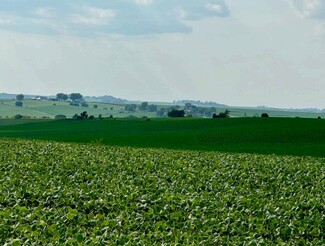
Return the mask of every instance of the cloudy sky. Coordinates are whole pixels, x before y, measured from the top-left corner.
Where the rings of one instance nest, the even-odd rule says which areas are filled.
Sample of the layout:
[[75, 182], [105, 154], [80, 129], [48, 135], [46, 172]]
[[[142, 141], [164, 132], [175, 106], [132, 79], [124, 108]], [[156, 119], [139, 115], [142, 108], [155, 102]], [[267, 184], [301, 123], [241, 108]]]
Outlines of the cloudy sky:
[[206, 101], [214, 101], [231, 105], [253, 106], [262, 105], [281, 107], [312, 107], [325, 108], [325, 0], [131, 0], [0, 0], [0, 93], [49, 94], [79, 92], [85, 95], [111, 95], [132, 100], [167, 101], [182, 99], [192, 99]]

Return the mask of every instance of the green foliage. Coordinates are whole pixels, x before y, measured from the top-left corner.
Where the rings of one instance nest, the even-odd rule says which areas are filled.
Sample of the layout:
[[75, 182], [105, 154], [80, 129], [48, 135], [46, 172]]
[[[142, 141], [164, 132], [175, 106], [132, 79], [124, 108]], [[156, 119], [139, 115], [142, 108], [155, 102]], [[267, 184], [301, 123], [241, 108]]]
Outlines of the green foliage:
[[161, 108], [156, 112], [156, 116], [159, 117], [163, 117], [165, 115], [166, 109], [165, 108]]
[[56, 96], [57, 99], [60, 100], [65, 101], [69, 99], [69, 96], [67, 94], [63, 93], [57, 93]]
[[16, 107], [22, 107], [23, 106], [23, 102], [21, 101], [16, 101], [15, 104]]
[[83, 99], [83, 95], [79, 93], [71, 93], [69, 96], [69, 98], [73, 101], [78, 101]]
[[[259, 118], [247, 118], [211, 119], [171, 118], [157, 119], [151, 118], [151, 122], [145, 122], [134, 115], [129, 119], [119, 119], [114, 116], [114, 120], [109, 120], [110, 115], [105, 114], [104, 120], [92, 121], [83, 120], [51, 121], [42, 122], [38, 120], [33, 124], [25, 124], [33, 121], [20, 121], [14, 122], [10, 120], [0, 119], [0, 137], [23, 138], [89, 143], [97, 139], [102, 139], [103, 144], [111, 145], [176, 149], [199, 150], [271, 154], [280, 154], [305, 156], [305, 155], [325, 157], [325, 125], [323, 120], [311, 119], [298, 119], [272, 118], [265, 119]], [[79, 112], [75, 117], [81, 117]], [[18, 123], [21, 125], [9, 125]]]
[[137, 105], [135, 104], [129, 104], [125, 105], [124, 111], [131, 112], [135, 112], [137, 107]]
[[21, 101], [24, 99], [24, 95], [23, 94], [19, 94], [16, 96], [16, 100]]
[[168, 112], [168, 117], [174, 117], [172, 118], [181, 117], [185, 117], [185, 111], [183, 110], [172, 109], [172, 110]]
[[176, 151], [126, 148], [16, 140], [0, 140], [0, 245], [27, 245], [32, 243], [36, 245], [132, 245], [323, 245], [323, 231], [325, 171], [325, 159], [305, 157], [270, 156], [242, 154], [223, 154], [212, 152]]
[[89, 107], [89, 106], [86, 102], [82, 102], [81, 105], [83, 107]]
[[158, 106], [153, 104], [150, 104], [148, 107], [148, 111], [151, 112], [156, 112], [158, 108]]
[[212, 117], [215, 118], [229, 118], [230, 111], [229, 110], [225, 110], [225, 112], [220, 112], [222, 113], [216, 114], [214, 113]]
[[18, 114], [14, 116], [14, 119], [22, 119], [24, 116], [20, 114]]
[[81, 105], [77, 102], [73, 101], [68, 104], [71, 106], [76, 106], [77, 107]]
[[148, 105], [149, 107], [148, 102], [142, 102], [139, 106], [139, 110], [143, 111], [148, 109]]
[[56, 115], [55, 118], [57, 120], [63, 120], [68, 118], [64, 115], [59, 114], [61, 115]]

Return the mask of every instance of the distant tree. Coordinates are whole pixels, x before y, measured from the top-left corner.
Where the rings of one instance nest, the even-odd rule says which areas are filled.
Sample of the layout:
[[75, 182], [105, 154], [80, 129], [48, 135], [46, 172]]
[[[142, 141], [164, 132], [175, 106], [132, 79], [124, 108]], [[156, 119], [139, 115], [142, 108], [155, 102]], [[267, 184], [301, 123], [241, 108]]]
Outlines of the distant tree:
[[23, 106], [23, 102], [21, 101], [16, 101], [15, 104], [15, 106], [20, 107], [22, 107]]
[[81, 105], [83, 107], [89, 107], [89, 106], [86, 102], [82, 102]]
[[83, 95], [79, 93], [71, 93], [69, 96], [69, 98], [73, 101], [79, 101], [83, 99]]
[[88, 114], [87, 111], [83, 111], [80, 115], [83, 119], [87, 119], [88, 118]]
[[139, 111], [140, 110], [144, 111], [148, 109], [148, 102], [142, 102], [139, 107]]
[[91, 120], [92, 120], [96, 118], [92, 115], [91, 115], [87, 118]]
[[71, 106], [80, 106], [78, 102], [73, 101], [68, 104]]
[[16, 114], [14, 117], [14, 119], [22, 119], [24, 117], [20, 114]]
[[129, 105], [125, 105], [124, 111], [133, 112], [135, 112], [137, 107], [136, 104], [127, 104]]
[[65, 115], [59, 114], [60, 115], [56, 115], [55, 118], [57, 120], [63, 120], [67, 118]]
[[19, 94], [17, 95], [16, 96], [16, 100], [20, 101], [24, 100], [24, 95], [23, 94]]
[[96, 104], [92, 106], [94, 107], [93, 108], [97, 109], [98, 107], [98, 105]]
[[318, 119], [321, 119], [321, 116], [318, 116]]
[[103, 119], [102, 114], [99, 114], [98, 117], [98, 119]]
[[184, 106], [185, 111], [190, 111], [192, 107], [192, 104], [190, 103], [185, 103], [185, 108]]
[[76, 114], [72, 116], [72, 119], [79, 120], [83, 119], [80, 115]]
[[222, 112], [218, 114], [214, 113], [212, 117], [215, 118], [229, 118], [230, 111], [229, 110], [225, 110], [225, 112]]
[[148, 111], [151, 112], [156, 112], [157, 110], [157, 105], [152, 104], [148, 106]]
[[168, 117], [185, 117], [185, 111], [183, 110], [172, 109], [172, 110], [168, 112]]
[[160, 108], [156, 113], [157, 117], [163, 117], [165, 115], [166, 109], [164, 108]]
[[69, 96], [67, 94], [63, 93], [57, 93], [56, 96], [57, 99], [61, 101], [65, 101], [69, 99]]
[[263, 118], [268, 118], [270, 116], [266, 113], [262, 113], [261, 116]]

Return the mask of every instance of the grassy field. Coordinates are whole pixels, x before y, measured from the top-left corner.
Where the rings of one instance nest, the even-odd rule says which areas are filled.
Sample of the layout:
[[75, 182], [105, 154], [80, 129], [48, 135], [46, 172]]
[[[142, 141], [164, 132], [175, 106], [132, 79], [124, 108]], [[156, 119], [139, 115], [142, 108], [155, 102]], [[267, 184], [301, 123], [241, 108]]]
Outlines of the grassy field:
[[[104, 117], [108, 117], [112, 115], [117, 118], [124, 118], [132, 115], [140, 118], [143, 117], [157, 117], [155, 112], [138, 111], [134, 112], [124, 112], [125, 105], [120, 105], [104, 103], [94, 103], [89, 102], [89, 107], [82, 107], [70, 106], [68, 102], [39, 101], [31, 100], [24, 100], [24, 107], [15, 107], [15, 100], [0, 100], [0, 117], [4, 118], [9, 117], [13, 117], [18, 114], [39, 118], [46, 117], [53, 118], [57, 115], [62, 114], [70, 118], [75, 114], [79, 114], [83, 111], [87, 111], [89, 115], [93, 115], [97, 118], [100, 113]], [[217, 113], [223, 112], [226, 110], [230, 110], [231, 117], [248, 117], [259, 116], [264, 112], [268, 113], [272, 117], [289, 117], [296, 118], [294, 117], [307, 118], [316, 118], [319, 116], [325, 119], [325, 112], [321, 113], [294, 112], [292, 111], [263, 109], [244, 107], [217, 107]], [[167, 108], [171, 106], [162, 105], [158, 105], [158, 110], [161, 108]], [[99, 107], [94, 109], [95, 104]]]
[[35, 141], [15, 140], [0, 140], [0, 245], [193, 245], [324, 245], [324, 206], [325, 158], [252, 155], [253, 154], [224, 154], [212, 152], [178, 151], [159, 149], [141, 149]]
[[115, 146], [152, 147], [158, 148], [236, 152], [275, 154], [325, 157], [325, 121], [316, 119], [278, 118], [231, 118], [229, 119], [117, 119], [93, 120], [74, 120], [50, 121], [30, 123], [30, 121], [22, 121], [26, 124], [7, 125], [5, 120], [0, 120], [0, 137], [35, 139], [61, 141], [66, 142], [89, 143], [93, 142]]

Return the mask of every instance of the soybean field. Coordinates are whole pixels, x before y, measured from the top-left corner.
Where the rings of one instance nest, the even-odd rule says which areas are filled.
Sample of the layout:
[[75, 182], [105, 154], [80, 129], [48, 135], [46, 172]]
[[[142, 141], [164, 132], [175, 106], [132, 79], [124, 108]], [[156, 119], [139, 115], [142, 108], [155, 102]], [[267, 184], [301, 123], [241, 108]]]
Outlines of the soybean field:
[[94, 144], [63, 143], [31, 140], [3, 139], [0, 143], [0, 245], [7, 245], [133, 245], [324, 245], [324, 191], [325, 181], [324, 158], [228, 153], [105, 146]]

